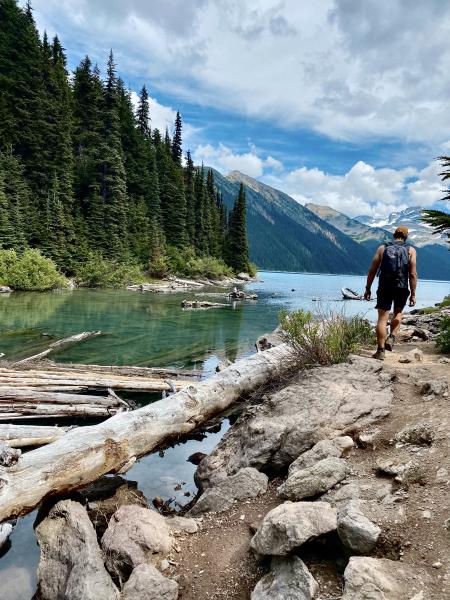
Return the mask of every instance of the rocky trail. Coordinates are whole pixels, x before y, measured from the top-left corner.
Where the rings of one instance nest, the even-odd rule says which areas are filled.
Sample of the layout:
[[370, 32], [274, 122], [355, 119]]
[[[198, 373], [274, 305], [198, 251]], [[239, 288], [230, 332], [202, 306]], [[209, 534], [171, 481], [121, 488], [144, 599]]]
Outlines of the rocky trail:
[[410, 316], [402, 330], [401, 341], [382, 363], [371, 358], [369, 351], [351, 357], [348, 363], [311, 369], [248, 400], [241, 415], [210, 454], [200, 459], [195, 478], [200, 492], [183, 517], [161, 514], [149, 508], [148, 498], [120, 477], [105, 477], [67, 499], [41, 507], [36, 532], [41, 551], [37, 600], [64, 598], [143, 600], [249, 600], [443, 600], [450, 597], [450, 461], [449, 358], [436, 353], [433, 340], [440, 312], [434, 318]]

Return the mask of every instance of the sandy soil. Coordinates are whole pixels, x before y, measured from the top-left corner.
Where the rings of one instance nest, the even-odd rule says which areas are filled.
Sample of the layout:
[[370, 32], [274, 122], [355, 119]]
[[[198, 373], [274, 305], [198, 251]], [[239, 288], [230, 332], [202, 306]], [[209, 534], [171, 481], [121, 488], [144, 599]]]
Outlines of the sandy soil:
[[[415, 344], [402, 344], [386, 356], [385, 369], [394, 379], [394, 400], [391, 414], [368, 433], [374, 433], [373, 441], [364, 447], [359, 442], [348, 458], [353, 473], [345, 483], [356, 482], [366, 489], [367, 510], [371, 517], [382, 529], [383, 533], [372, 555], [402, 561], [416, 567], [418, 576], [431, 576], [432, 582], [423, 600], [442, 600], [450, 598], [450, 523], [446, 528], [446, 520], [450, 518], [450, 397], [441, 397], [426, 401], [420, 393], [420, 381], [446, 376], [450, 380], [450, 364], [440, 364], [432, 342], [422, 342]], [[266, 495], [254, 500], [241, 501], [231, 510], [225, 513], [208, 515], [203, 518], [201, 531], [197, 534], [179, 539], [179, 550], [167, 575], [176, 578], [180, 584], [180, 597], [184, 600], [209, 600], [214, 599], [247, 600], [257, 581], [267, 569], [267, 565], [258, 563], [249, 551], [249, 543], [253, 533], [265, 514], [279, 503], [275, 490], [280, 481], [273, 480]], [[303, 548], [298, 552], [320, 584], [319, 598], [328, 600], [340, 598], [343, 584], [342, 574], [348, 559], [335, 535]], [[430, 446], [396, 445], [394, 435], [406, 427], [421, 423], [430, 423], [436, 437]], [[401, 464], [414, 463], [413, 475], [399, 482], [376, 471], [377, 462], [386, 460]], [[403, 365], [398, 362], [399, 355], [417, 347], [423, 351], [423, 361]], [[352, 434], [356, 442], [363, 432], [353, 431]]]

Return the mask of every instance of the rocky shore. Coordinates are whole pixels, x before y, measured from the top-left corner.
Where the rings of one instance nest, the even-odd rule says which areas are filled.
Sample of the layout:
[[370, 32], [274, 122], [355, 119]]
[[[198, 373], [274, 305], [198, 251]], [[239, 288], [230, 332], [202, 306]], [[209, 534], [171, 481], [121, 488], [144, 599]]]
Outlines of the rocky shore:
[[160, 282], [156, 283], [144, 283], [131, 285], [127, 286], [127, 290], [158, 293], [164, 293], [188, 291], [198, 290], [205, 287], [221, 287], [226, 288], [228, 287], [251, 282], [257, 280], [246, 273], [240, 273], [235, 277], [224, 277], [220, 279], [198, 278], [200, 279], [184, 279], [173, 276], [169, 276]]
[[37, 600], [60, 598], [144, 600], [206, 599], [273, 600], [439, 600], [450, 597], [450, 462], [449, 358], [436, 353], [432, 340], [444, 311], [430, 315], [407, 316], [401, 342], [382, 364], [366, 356], [351, 356], [348, 363], [308, 370], [248, 401], [242, 413], [209, 456], [201, 457], [195, 477], [200, 493], [185, 516], [165, 516], [153, 510], [141, 492], [119, 477], [105, 477], [68, 499], [41, 508], [35, 530], [41, 551]]

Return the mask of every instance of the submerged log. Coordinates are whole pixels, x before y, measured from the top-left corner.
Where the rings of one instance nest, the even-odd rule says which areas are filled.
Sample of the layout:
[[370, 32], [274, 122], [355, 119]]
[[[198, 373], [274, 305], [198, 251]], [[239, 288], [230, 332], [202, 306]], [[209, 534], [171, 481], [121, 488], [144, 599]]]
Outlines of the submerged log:
[[275, 378], [286, 376], [292, 370], [291, 351], [287, 345], [283, 344], [276, 347], [236, 362], [228, 368], [205, 381], [191, 385], [171, 397], [146, 406], [135, 411], [121, 413], [97, 425], [77, 428], [51, 444], [25, 453], [13, 467], [0, 469], [0, 521], [29, 512], [46, 497], [78, 488], [94, 481], [103, 474], [119, 471], [138, 457], [148, 453], [164, 442], [189, 432], [216, 414], [221, 412], [242, 396], [246, 395]]
[[58, 340], [50, 344], [46, 350], [41, 352], [37, 354], [15, 362], [14, 365], [22, 365], [32, 361], [38, 360], [44, 357], [53, 352], [73, 343], [80, 342], [88, 338], [93, 337], [97, 337], [103, 333], [100, 331], [84, 332], [74, 335], [64, 339]]
[[195, 300], [193, 301], [189, 301], [185, 299], [181, 303], [181, 308], [199, 309], [214, 308], [218, 308], [229, 307], [229, 304], [221, 303], [217, 303], [206, 301], [199, 301]]
[[13, 448], [22, 448], [32, 446], [38, 446], [50, 443], [65, 435], [67, 428], [52, 426], [38, 426], [24, 425], [0, 424], [0, 441]]

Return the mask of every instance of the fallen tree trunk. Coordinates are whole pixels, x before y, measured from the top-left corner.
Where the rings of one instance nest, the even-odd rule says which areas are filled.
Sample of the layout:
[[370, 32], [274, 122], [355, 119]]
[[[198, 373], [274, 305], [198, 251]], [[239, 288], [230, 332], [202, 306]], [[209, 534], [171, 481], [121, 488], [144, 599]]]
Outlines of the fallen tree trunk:
[[95, 426], [79, 427], [52, 443], [22, 455], [15, 466], [0, 469], [0, 522], [12, 516], [18, 516], [29, 512], [46, 497], [78, 488], [94, 481], [103, 474], [123, 470], [132, 465], [136, 458], [150, 452], [163, 442], [191, 431], [201, 423], [224, 410], [240, 397], [249, 393], [275, 378], [286, 376], [292, 368], [290, 348], [283, 344], [266, 351], [241, 360], [203, 382], [189, 386], [177, 394], [134, 411], [121, 413]]
[[101, 330], [94, 332], [83, 332], [79, 334], [74, 335], [64, 339], [56, 341], [50, 344], [48, 348], [44, 351], [37, 354], [18, 361], [13, 364], [15, 365], [22, 365], [27, 363], [33, 361], [43, 358], [49, 354], [64, 347], [73, 343], [80, 342], [88, 338], [92, 337], [96, 337], [102, 334]]
[[59, 364], [51, 361], [43, 361], [43, 369], [56, 372], [60, 371], [67, 372], [67, 371], [84, 373], [91, 372], [106, 373], [111, 375], [120, 376], [145, 377], [150, 378], [155, 376], [166, 377], [191, 377], [196, 378], [204, 376], [204, 372], [200, 370], [193, 370], [166, 368], [151, 367], [104, 365], [93, 365], [70, 363]]
[[108, 406], [122, 404], [117, 398], [111, 396], [106, 397], [82, 394], [56, 393], [38, 391], [35, 389], [25, 388], [3, 387], [0, 386], [0, 410], [3, 410], [4, 404], [17, 404], [26, 402], [38, 405], [41, 403], [52, 404], [76, 405], [83, 404], [94, 406]]
[[230, 307], [229, 304], [222, 303], [218, 303], [206, 301], [199, 301], [195, 300], [193, 301], [189, 301], [185, 299], [181, 303], [182, 308], [196, 309], [217, 308]]
[[0, 441], [13, 448], [19, 448], [44, 445], [54, 441], [65, 435], [67, 428], [63, 428], [54, 426], [38, 426], [22, 425], [0, 424]]
[[19, 417], [37, 416], [41, 418], [72, 417], [78, 416], [83, 417], [108, 417], [124, 410], [123, 406], [115, 404], [109, 406], [82, 404], [61, 404], [29, 403], [15, 402], [11, 404], [0, 403], [0, 420], [7, 420]]

